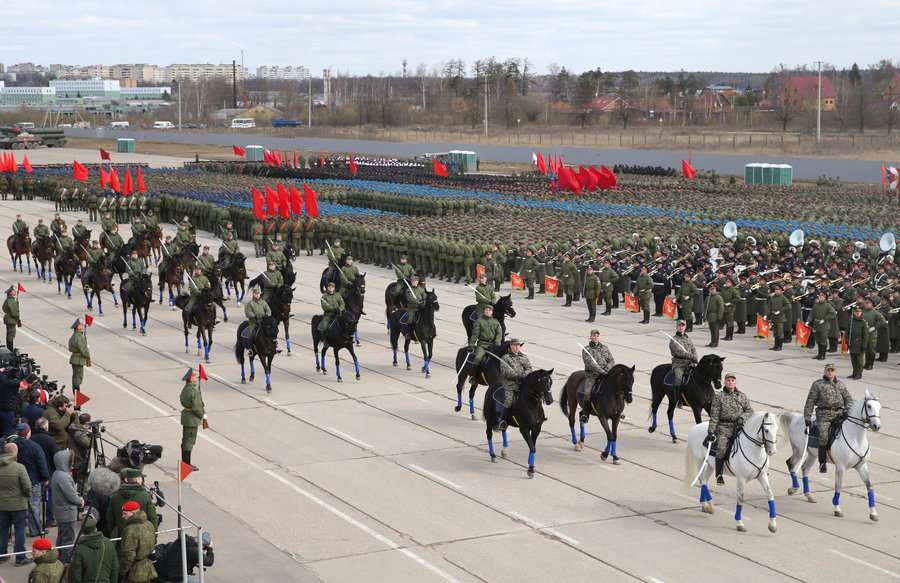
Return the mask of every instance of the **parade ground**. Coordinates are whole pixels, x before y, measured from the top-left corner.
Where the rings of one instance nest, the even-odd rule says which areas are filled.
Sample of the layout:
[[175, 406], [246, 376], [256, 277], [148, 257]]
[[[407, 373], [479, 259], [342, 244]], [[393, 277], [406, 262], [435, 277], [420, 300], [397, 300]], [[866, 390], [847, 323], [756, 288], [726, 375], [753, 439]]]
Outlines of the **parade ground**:
[[[882, 399], [882, 431], [872, 434], [872, 473], [881, 521], [869, 521], [865, 490], [854, 471], [845, 477], [842, 519], [831, 515], [832, 475], [810, 475], [818, 504], [786, 493], [790, 483], [784, 461], [791, 451], [782, 435], [769, 469], [779, 514], [777, 534], [767, 531], [767, 504], [757, 483], [749, 484], [744, 512], [748, 533], [735, 531], [733, 477], [712, 488], [717, 513], [700, 513], [697, 489], [685, 485], [685, 438], [694, 421], [688, 408], [675, 412], [679, 443], [671, 443], [662, 407], [657, 433], [648, 434], [649, 374], [654, 366], [669, 361], [668, 338], [674, 322], [664, 317], [639, 326], [640, 315], [619, 309], [589, 325], [583, 302], [563, 309], [563, 299], [540, 295], [526, 302], [524, 292], [512, 292], [517, 316], [506, 324], [511, 335], [525, 340], [524, 350], [535, 368], [554, 369], [553, 404], [537, 444], [536, 476], [526, 478], [527, 449], [517, 430], [510, 428], [507, 456], [490, 463], [481, 413], [484, 389], [478, 388], [475, 421], [466, 408], [455, 413], [455, 355], [466, 340], [460, 314], [474, 293], [463, 285], [430, 280], [440, 304], [431, 379], [423, 375], [418, 345], [411, 347], [412, 370], [393, 366], [384, 313], [384, 288], [396, 278], [388, 270], [360, 264], [367, 277], [366, 313], [359, 325], [361, 378], [356, 381], [348, 354], [341, 353], [344, 382], [338, 382], [330, 352], [327, 374], [317, 373], [311, 348], [310, 319], [320, 311], [318, 283], [325, 257], [297, 257], [290, 355], [280, 334], [281, 353], [275, 357], [271, 394], [266, 394], [260, 366], [254, 383], [241, 384], [233, 347], [244, 308], [227, 301], [229, 321], [217, 324], [203, 395], [210, 423], [193, 452], [193, 463], [200, 467], [185, 482], [184, 511], [212, 533], [217, 557], [206, 581], [331, 581], [404, 582], [643, 581], [665, 583], [696, 581], [887, 581], [900, 579], [900, 424], [897, 356], [867, 372], [861, 381], [844, 380], [855, 399], [867, 389]], [[107, 293], [87, 335], [94, 361], [81, 388], [91, 399], [86, 408], [107, 427], [105, 438], [118, 443], [133, 439], [164, 446], [163, 460], [146, 469], [148, 483], [158, 479], [169, 500], [174, 501], [180, 435], [178, 398], [185, 369], [200, 364], [192, 333], [186, 354], [180, 311], [153, 303], [145, 337], [122, 324], [122, 311]], [[589, 424], [585, 450], [576, 453], [557, 400], [567, 375], [582, 368], [581, 349], [595, 326], [617, 362], [636, 366], [635, 399], [627, 408], [618, 441], [619, 466], [600, 459], [606, 440], [595, 417]], [[778, 353], [749, 333], [716, 348], [757, 411], [801, 410], [810, 384], [822, 375], [822, 363], [811, 359], [815, 353], [791, 344]], [[32, 275], [11, 272], [8, 258], [0, 268], [3, 287], [21, 282], [27, 291], [20, 296], [22, 326], [15, 342], [42, 365], [44, 373], [70, 386], [67, 343], [72, 321], [88, 313], [78, 282], [71, 300]], [[53, 203], [41, 201], [0, 202], [0, 235], [8, 237], [17, 212], [31, 225], [53, 219]], [[241, 241], [251, 278], [265, 266], [247, 242]], [[25, 571], [6, 564], [0, 572], [5, 581], [24, 581]], [[697, 326], [691, 336], [701, 355], [708, 340], [707, 328]], [[850, 374], [849, 357], [830, 354], [842, 379]], [[198, 230], [198, 242], [217, 250], [220, 240]], [[164, 528], [175, 527], [174, 512], [162, 510]], [[70, 227], [86, 213], [62, 213]]]

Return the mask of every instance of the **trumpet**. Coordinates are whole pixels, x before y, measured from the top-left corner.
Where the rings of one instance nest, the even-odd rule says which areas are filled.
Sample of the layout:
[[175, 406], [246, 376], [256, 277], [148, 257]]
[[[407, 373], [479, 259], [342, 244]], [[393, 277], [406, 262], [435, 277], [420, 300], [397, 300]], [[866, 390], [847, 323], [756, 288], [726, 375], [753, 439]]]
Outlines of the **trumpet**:
[[842, 281], [847, 276], [841, 276], [837, 278], [829, 280], [829, 285], [833, 285], [835, 283]]
[[760, 277], [764, 277], [768, 275], [777, 272], [781, 268], [777, 267], [776, 267], [762, 272], [758, 274], [759, 276]]

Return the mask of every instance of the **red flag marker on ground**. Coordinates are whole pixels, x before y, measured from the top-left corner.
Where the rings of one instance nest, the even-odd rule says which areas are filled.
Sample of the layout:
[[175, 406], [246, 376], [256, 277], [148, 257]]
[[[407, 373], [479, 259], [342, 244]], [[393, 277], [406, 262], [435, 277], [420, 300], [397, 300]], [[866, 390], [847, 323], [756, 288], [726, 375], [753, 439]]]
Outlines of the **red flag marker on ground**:
[[33, 171], [33, 169], [28, 158], [27, 154], [26, 154], [23, 159], [22, 166], [25, 170], [26, 173], [31, 174]]
[[358, 169], [356, 164], [351, 154], [349, 158], [349, 165], [350, 171], [352, 176], [356, 176]]
[[686, 160], [682, 160], [682, 169], [684, 178], [691, 180], [694, 180], [696, 176], [696, 172], [690, 162]]
[[203, 364], [199, 364], [198, 367], [199, 372], [198, 375], [201, 380], [209, 381], [209, 377], [208, 377], [204, 367]]
[[23, 285], [19, 282], [17, 286], [17, 289], [19, 293], [27, 292]]
[[183, 481], [191, 474], [193, 470], [191, 466], [180, 459], [179, 466], [179, 481]]
[[104, 160], [111, 161], [111, 157], [109, 152], [102, 148], [100, 148], [99, 151], [101, 160]]
[[86, 326], [91, 327], [94, 321], [94, 320], [93, 316], [89, 315], [85, 315], [84, 321], [85, 321]]
[[80, 407], [92, 399], [80, 390], [75, 392], [75, 406]]
[[244, 157], [246, 152], [244, 148], [242, 148], [236, 145], [233, 145], [232, 147], [234, 155], [235, 155], [242, 158]]

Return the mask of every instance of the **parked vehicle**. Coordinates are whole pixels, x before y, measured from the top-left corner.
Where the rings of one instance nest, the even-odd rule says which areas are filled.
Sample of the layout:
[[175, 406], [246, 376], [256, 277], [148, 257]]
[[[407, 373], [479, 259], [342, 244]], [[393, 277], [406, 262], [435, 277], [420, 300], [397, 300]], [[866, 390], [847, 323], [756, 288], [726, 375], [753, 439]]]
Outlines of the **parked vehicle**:
[[153, 125], [153, 129], [174, 129], [175, 125], [169, 121], [154, 121]]
[[235, 118], [231, 121], [230, 128], [235, 129], [239, 129], [256, 128], [256, 123], [253, 118]]
[[110, 123], [110, 128], [115, 129], [122, 129], [129, 128], [131, 124], [127, 121], [114, 121]]
[[290, 127], [303, 127], [303, 122], [298, 120], [281, 118], [274, 118], [271, 123], [273, 128]]

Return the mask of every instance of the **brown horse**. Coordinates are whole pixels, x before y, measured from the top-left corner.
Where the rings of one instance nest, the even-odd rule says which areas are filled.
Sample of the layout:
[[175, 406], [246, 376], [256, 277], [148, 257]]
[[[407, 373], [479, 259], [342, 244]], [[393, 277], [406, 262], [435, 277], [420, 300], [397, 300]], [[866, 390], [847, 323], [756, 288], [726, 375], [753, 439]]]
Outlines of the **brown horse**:
[[79, 262], [84, 263], [87, 258], [88, 249], [90, 245], [91, 229], [85, 229], [82, 235], [74, 238], [73, 250]]
[[147, 231], [150, 248], [154, 262], [158, 264], [161, 258], [161, 248], [163, 235], [161, 229], [157, 224], [157, 226]]
[[105, 261], [100, 261], [97, 268], [90, 272], [90, 277], [86, 277], [83, 272], [81, 279], [88, 310], [93, 310], [93, 298], [97, 297], [97, 302], [99, 314], [103, 316], [101, 292], [105, 290], [111, 292], [116, 307], [118, 304], [116, 293], [113, 287], [112, 276], [106, 266]]
[[31, 263], [32, 247], [31, 240], [29, 236], [29, 229], [26, 227], [19, 232], [9, 236], [7, 240], [7, 245], [13, 264], [13, 270], [15, 271], [17, 264], [20, 274], [23, 270], [22, 259], [23, 255], [27, 258], [28, 274], [31, 274]]
[[[606, 435], [607, 441], [606, 446], [600, 458], [605, 461], [612, 454], [614, 464], [619, 464], [616, 447], [618, 426], [626, 404], [633, 401], [632, 391], [635, 367], [628, 367], [619, 363], [611, 368], [605, 379], [592, 392], [592, 387], [584, 387], [584, 391], [591, 391], [589, 415], [597, 416]], [[580, 423], [580, 440], [576, 438], [574, 425], [579, 401], [579, 390], [585, 379], [585, 371], [575, 371], [569, 377], [560, 394], [559, 400], [561, 409], [569, 422], [572, 442], [576, 451], [582, 451], [586, 434], [584, 424]]]
[[151, 254], [151, 247], [147, 233], [141, 235], [132, 237], [128, 242], [129, 250], [137, 252], [139, 258], [144, 262], [145, 266], [149, 267], [149, 258]]
[[40, 279], [48, 283], [52, 283], [53, 271], [53, 262], [56, 255], [56, 250], [55, 246], [50, 239], [45, 237], [41, 239], [36, 239], [33, 245], [33, 250], [37, 274]]

